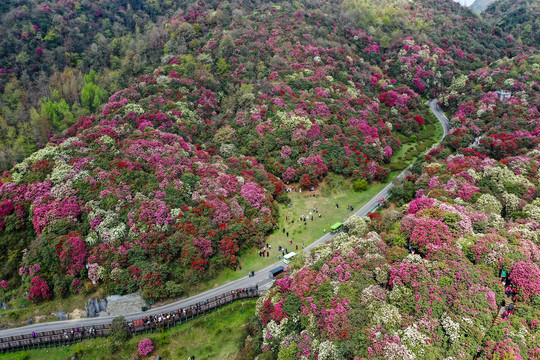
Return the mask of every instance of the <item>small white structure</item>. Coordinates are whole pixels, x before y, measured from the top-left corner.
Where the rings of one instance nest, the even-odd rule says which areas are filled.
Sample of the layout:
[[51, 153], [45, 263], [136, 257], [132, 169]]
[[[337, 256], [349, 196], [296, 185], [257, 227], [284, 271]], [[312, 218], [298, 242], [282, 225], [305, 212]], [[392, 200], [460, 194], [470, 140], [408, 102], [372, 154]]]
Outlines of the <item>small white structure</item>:
[[499, 96], [500, 101], [506, 101], [511, 98], [511, 93], [510, 91], [502, 90], [498, 90], [494, 92]]

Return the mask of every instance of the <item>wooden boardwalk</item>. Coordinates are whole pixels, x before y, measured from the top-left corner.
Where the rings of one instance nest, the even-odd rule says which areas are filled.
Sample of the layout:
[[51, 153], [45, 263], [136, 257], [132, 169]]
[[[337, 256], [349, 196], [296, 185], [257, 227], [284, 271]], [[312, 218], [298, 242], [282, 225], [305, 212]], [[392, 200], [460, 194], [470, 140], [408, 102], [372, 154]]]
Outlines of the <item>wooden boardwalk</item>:
[[[248, 288], [222, 294], [191, 306], [174, 311], [146, 317], [134, 320], [128, 324], [128, 332], [131, 334], [154, 332], [161, 328], [168, 328], [173, 327], [207, 314], [224, 306], [240, 300], [260, 297], [263, 291]], [[109, 336], [109, 324], [96, 326], [80, 328], [68, 328], [61, 330], [47, 331], [3, 338], [0, 339], [0, 354], [22, 350], [37, 349], [51, 347], [57, 347], [69, 345], [87, 339]]]

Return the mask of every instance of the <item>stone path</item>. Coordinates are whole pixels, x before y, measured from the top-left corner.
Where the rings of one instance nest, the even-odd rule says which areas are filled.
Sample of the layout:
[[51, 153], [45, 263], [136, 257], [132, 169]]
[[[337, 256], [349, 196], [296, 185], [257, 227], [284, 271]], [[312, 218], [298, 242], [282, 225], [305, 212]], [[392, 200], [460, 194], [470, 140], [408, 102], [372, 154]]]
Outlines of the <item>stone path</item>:
[[106, 310], [99, 313], [99, 316], [121, 316], [127, 313], [132, 313], [141, 311], [141, 308], [146, 305], [145, 301], [137, 294], [131, 294], [123, 296], [116, 295], [107, 297], [107, 306]]

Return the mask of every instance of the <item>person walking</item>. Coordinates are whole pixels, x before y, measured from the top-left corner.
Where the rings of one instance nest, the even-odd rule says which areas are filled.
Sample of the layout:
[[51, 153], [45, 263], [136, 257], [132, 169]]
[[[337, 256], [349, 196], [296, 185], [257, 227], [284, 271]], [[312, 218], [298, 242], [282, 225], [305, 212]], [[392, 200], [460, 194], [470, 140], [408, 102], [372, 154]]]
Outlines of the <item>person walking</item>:
[[287, 237], [289, 237], [289, 233], [287, 231], [286, 236]]

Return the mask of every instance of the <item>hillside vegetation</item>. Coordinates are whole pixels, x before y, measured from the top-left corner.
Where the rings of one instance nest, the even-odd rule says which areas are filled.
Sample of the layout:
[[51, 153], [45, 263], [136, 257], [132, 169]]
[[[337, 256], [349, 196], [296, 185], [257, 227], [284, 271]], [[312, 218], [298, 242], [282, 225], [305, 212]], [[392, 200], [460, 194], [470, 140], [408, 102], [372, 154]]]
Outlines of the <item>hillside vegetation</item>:
[[[378, 199], [383, 210], [364, 219], [351, 218], [344, 233], [292, 266], [257, 304], [255, 318], [248, 322], [240, 359], [540, 359], [540, 238], [539, 170], [540, 166], [540, 57], [532, 34], [535, 4], [521, 3], [528, 12], [496, 21], [498, 2], [484, 19], [450, 0], [395, 1], [381, 0], [242, 2], [82, 1], [2, 3], [6, 40], [15, 37], [12, 51], [0, 52], [1, 75], [0, 160], [6, 170], [0, 176], [0, 299], [20, 308], [74, 295], [140, 293], [148, 302], [178, 297], [241, 266], [237, 256], [265, 245], [267, 237], [283, 220], [283, 207], [291, 207], [286, 188], [316, 191], [320, 185], [341, 180], [358, 190], [381, 185], [413, 162], [410, 173], [393, 186], [390, 200]], [[453, 128], [441, 144], [421, 157], [439, 132], [425, 102], [437, 97]], [[505, 280], [519, 296], [507, 296], [500, 277], [503, 270], [510, 274]], [[512, 312], [500, 309], [503, 303], [517, 302]], [[510, 98], [502, 101], [496, 92], [509, 91]]]
[[532, 46], [538, 48], [540, 45], [540, 5], [538, 1], [530, 0], [519, 0], [513, 1], [504, 0], [495, 2], [488, 7], [482, 15], [492, 26], [495, 26], [495, 31], [499, 34], [507, 36], [512, 36], [526, 46]]
[[[540, 352], [540, 333], [538, 329], [540, 306], [539, 188], [540, 150], [535, 135], [538, 131], [540, 57], [524, 54], [517, 58], [498, 62], [489, 68], [480, 69], [461, 82], [456, 82], [443, 101], [459, 106], [452, 121], [457, 129], [452, 131], [441, 147], [431, 151], [424, 163], [392, 190], [392, 198], [400, 207], [372, 214], [367, 219], [351, 218], [345, 234], [341, 234], [306, 258], [303, 264], [291, 267], [289, 273], [276, 281], [276, 286], [258, 301], [256, 311], [259, 322], [251, 323], [252, 334], [246, 339], [242, 358], [277, 359], [481, 359], [538, 359]], [[511, 89], [517, 93], [510, 101], [502, 103], [491, 90], [500, 87]], [[508, 274], [508, 283], [520, 292], [516, 300], [507, 296], [500, 277], [503, 270]], [[501, 310], [501, 304], [508, 304], [517, 300], [515, 311]], [[468, 147], [480, 133], [485, 137], [475, 149]]]

